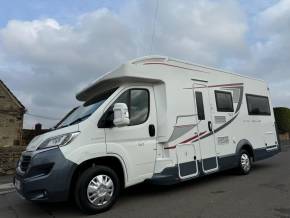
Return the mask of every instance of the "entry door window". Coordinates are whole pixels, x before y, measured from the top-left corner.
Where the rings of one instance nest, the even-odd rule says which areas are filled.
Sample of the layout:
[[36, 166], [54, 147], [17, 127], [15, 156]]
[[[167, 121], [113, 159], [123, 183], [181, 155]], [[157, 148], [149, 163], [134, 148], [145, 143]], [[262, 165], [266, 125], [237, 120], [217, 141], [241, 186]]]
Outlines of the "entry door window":
[[202, 92], [195, 92], [196, 98], [196, 103], [198, 118], [200, 120], [205, 120], [205, 115], [204, 108], [203, 97]]

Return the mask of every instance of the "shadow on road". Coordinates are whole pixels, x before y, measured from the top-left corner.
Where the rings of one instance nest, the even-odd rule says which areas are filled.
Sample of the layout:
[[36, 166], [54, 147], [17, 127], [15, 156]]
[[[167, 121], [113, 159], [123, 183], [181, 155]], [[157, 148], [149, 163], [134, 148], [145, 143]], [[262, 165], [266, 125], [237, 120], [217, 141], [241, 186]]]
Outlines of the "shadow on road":
[[[149, 196], [162, 195], [168, 192], [174, 195], [174, 192], [185, 191], [188, 189], [197, 189], [201, 187], [206, 186], [211, 183], [214, 183], [220, 180], [230, 180], [234, 177], [241, 177], [235, 170], [228, 170], [226, 171], [220, 172], [212, 174], [191, 180], [177, 184], [168, 186], [162, 186], [152, 185], [148, 183], [143, 183], [127, 188], [122, 194], [121, 198], [126, 198], [138, 196]], [[271, 163], [260, 162], [253, 165], [253, 173], [277, 167], [272, 163]]]
[[[160, 186], [152, 185], [148, 183], [143, 183], [130, 187], [124, 191], [121, 195], [119, 203], [117, 203], [117, 208], [122, 205], [141, 198], [151, 198], [168, 194], [169, 193], [172, 195], [176, 194], [180, 192], [186, 192], [193, 189], [197, 189], [222, 180], [224, 181], [233, 179], [233, 177], [241, 176], [232, 170], [228, 171], [220, 172], [199, 178], [192, 180], [187, 181], [179, 184], [168, 186]], [[72, 202], [60, 203], [49, 203], [35, 204], [36, 208], [37, 207], [47, 214], [48, 216], [53, 217], [57, 214], [57, 216], [66, 217], [74, 217], [85, 216], [81, 211], [79, 211], [75, 204], [71, 201]], [[260, 162], [253, 165], [253, 171], [256, 172], [267, 170], [270, 168], [276, 168], [275, 164], [271, 163]]]

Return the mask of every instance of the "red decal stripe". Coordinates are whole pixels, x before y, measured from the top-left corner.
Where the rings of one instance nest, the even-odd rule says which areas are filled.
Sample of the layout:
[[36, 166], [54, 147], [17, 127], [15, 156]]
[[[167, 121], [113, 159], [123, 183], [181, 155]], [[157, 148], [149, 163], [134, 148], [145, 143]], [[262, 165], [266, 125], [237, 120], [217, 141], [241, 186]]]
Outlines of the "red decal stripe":
[[187, 139], [184, 141], [179, 144], [181, 144], [188, 143], [186, 142], [192, 141], [199, 138], [201, 136], [205, 133], [207, 132], [205, 131], [203, 132], [198, 135], [198, 134], [188, 139]]
[[[184, 141], [178, 144], [188, 143], [187, 142], [199, 139], [199, 137], [200, 137], [206, 133], [206, 131], [203, 132], [198, 135], [198, 134], [188, 139], [187, 139]], [[168, 150], [171, 149], [175, 149], [176, 147], [176, 145], [174, 146], [165, 147], [164, 149]]]

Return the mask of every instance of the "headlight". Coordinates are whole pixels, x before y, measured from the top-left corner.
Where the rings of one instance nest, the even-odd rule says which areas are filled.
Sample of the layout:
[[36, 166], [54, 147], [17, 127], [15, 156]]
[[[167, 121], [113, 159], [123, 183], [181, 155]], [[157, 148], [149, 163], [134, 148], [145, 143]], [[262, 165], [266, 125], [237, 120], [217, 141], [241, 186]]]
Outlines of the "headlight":
[[68, 144], [74, 140], [78, 135], [81, 132], [73, 132], [75, 133], [70, 133], [57, 136], [46, 139], [43, 143], [42, 142], [38, 148], [38, 150], [47, 148], [54, 147], [64, 146]]

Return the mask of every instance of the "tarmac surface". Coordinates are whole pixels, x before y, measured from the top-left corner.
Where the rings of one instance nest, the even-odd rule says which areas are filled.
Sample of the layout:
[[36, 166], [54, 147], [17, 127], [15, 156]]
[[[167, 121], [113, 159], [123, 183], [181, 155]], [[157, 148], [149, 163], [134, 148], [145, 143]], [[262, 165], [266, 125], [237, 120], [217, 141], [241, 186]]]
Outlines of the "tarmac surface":
[[[227, 171], [187, 182], [177, 185], [166, 187], [155, 186], [147, 184], [141, 184], [130, 188], [124, 191], [115, 206], [108, 212], [89, 217], [105, 217], [109, 218], [114, 217], [134, 218], [151, 217], [216, 217], [228, 217], [232, 218], [242, 217], [253, 218], [258, 217], [266, 218], [270, 217], [285, 218], [290, 218], [290, 147], [285, 147], [281, 153], [269, 159], [255, 163], [250, 174], [246, 176], [241, 176], [237, 175], [231, 171]], [[6, 218], [15, 217], [19, 218], [24, 217], [30, 218], [49, 217], [88, 217], [79, 211], [73, 203], [41, 204], [35, 204], [22, 199], [18, 195], [15, 191], [5, 193], [0, 187], [0, 218]]]

